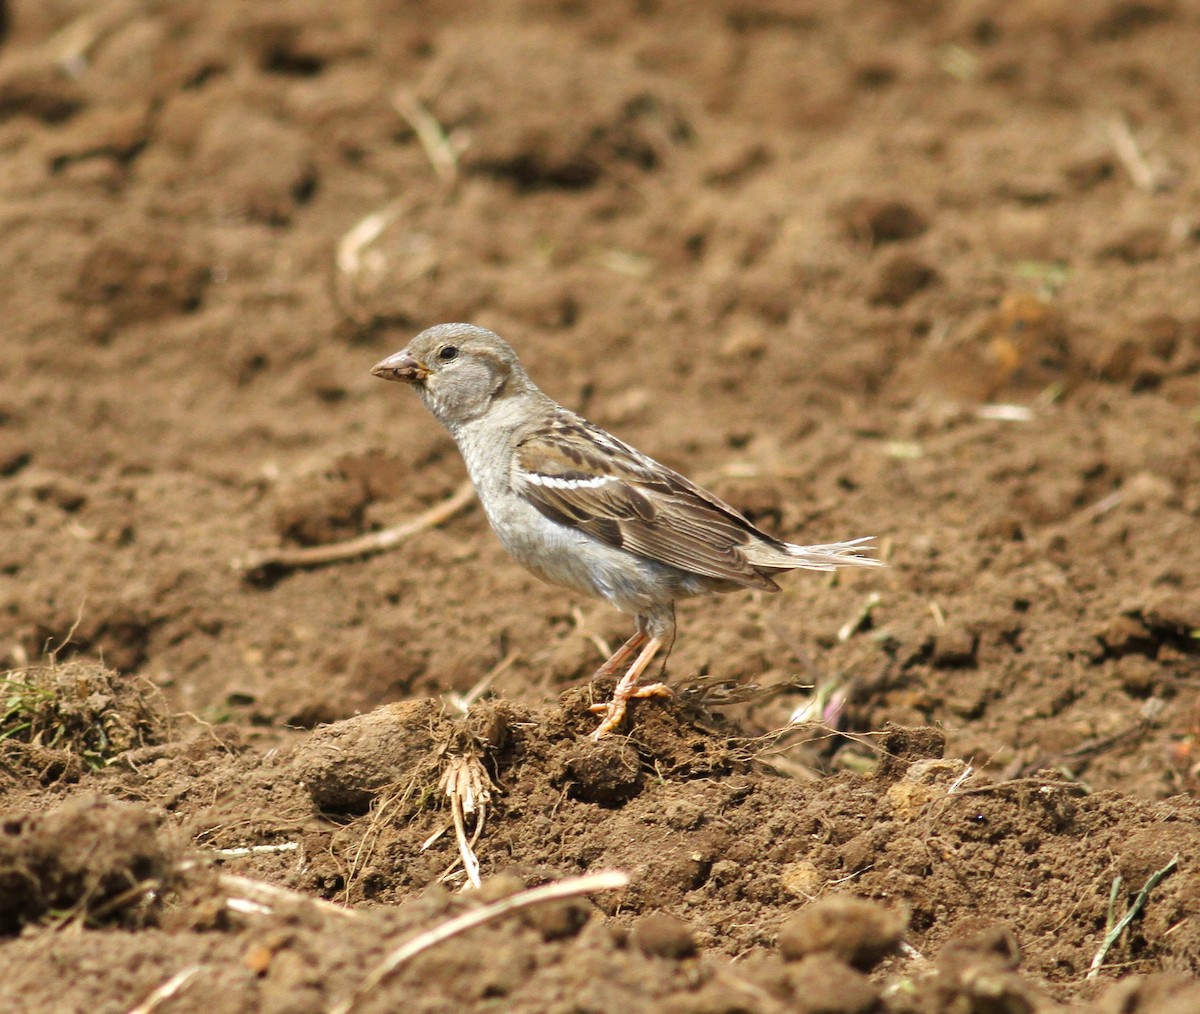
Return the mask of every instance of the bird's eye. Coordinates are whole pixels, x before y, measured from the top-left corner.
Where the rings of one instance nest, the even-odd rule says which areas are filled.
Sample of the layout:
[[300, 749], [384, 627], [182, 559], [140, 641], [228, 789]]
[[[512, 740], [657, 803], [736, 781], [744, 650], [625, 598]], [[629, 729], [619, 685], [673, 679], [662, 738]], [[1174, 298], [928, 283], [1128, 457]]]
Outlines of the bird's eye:
[[449, 362], [455, 360], [459, 354], [459, 348], [449, 345], [441, 348], [438, 352], [438, 358], [444, 362]]

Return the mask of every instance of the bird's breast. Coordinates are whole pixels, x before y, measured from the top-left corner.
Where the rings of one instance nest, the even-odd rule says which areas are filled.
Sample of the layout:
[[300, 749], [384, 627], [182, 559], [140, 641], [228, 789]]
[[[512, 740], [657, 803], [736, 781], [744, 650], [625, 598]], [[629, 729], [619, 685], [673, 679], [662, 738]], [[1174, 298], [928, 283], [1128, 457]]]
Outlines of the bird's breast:
[[652, 614], [664, 610], [673, 599], [709, 590], [703, 581], [697, 582], [692, 575], [610, 545], [574, 527], [547, 518], [512, 486], [510, 465], [514, 451], [513, 436], [494, 427], [461, 430], [454, 434], [483, 510], [504, 548], [521, 564], [543, 581], [606, 600], [621, 611], [632, 614]]

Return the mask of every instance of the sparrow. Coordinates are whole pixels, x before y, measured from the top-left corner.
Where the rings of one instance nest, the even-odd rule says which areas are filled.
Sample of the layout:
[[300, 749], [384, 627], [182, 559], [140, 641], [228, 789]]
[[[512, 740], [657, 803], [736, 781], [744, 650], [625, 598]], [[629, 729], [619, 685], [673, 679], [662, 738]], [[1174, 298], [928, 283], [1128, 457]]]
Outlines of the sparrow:
[[847, 566], [879, 566], [879, 560], [862, 555], [870, 538], [813, 546], [792, 545], [758, 529], [733, 506], [554, 401], [531, 381], [511, 346], [494, 332], [465, 323], [446, 323], [422, 331], [404, 349], [382, 360], [371, 371], [377, 378], [409, 384], [455, 440], [487, 518], [503, 546], [519, 563], [546, 582], [599, 598], [635, 618], [636, 632], [599, 667], [593, 679], [611, 678], [623, 669], [610, 702], [592, 708], [604, 716], [591, 737], [598, 740], [620, 726], [631, 699], [671, 695], [665, 683], [640, 684], [643, 674], [661, 651], [664, 665], [675, 638], [674, 602], [679, 598], [743, 589], [780, 590], [773, 575], [796, 569], [828, 571]]

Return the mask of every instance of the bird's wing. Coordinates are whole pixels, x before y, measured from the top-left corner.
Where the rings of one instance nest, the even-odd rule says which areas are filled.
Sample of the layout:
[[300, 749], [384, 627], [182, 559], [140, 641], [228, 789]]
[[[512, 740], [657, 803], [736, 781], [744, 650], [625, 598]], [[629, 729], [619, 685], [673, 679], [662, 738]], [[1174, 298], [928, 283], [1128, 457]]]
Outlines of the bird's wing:
[[566, 410], [524, 435], [517, 443], [512, 476], [513, 487], [546, 517], [581, 530], [607, 544], [692, 573], [746, 587], [777, 589], [775, 582], [748, 561], [744, 550], [753, 540], [775, 543], [733, 508], [683, 477]]

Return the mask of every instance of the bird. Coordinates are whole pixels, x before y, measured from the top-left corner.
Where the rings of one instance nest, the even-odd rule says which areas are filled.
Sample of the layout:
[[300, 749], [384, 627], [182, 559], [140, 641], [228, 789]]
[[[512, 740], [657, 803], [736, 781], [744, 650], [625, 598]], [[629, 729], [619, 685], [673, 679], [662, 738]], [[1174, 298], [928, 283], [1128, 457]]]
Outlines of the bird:
[[[876, 567], [881, 561], [866, 555], [872, 537], [808, 547], [789, 543], [764, 532], [725, 501], [553, 400], [532, 382], [511, 345], [491, 330], [465, 323], [443, 323], [421, 331], [404, 349], [382, 360], [370, 370], [376, 378], [408, 384], [454, 439], [491, 527], [508, 553], [542, 581], [604, 600], [635, 619], [635, 632], [599, 667], [592, 680], [618, 677], [611, 701], [592, 708], [603, 716], [591, 737], [597, 741], [621, 726], [630, 700], [671, 695], [665, 683], [665, 663], [675, 639], [675, 601], [684, 597], [746, 589], [779, 591], [776, 574], [797, 569], [829, 571], [842, 567]], [[661, 651], [663, 669], [658, 682], [641, 683], [644, 673]]]

